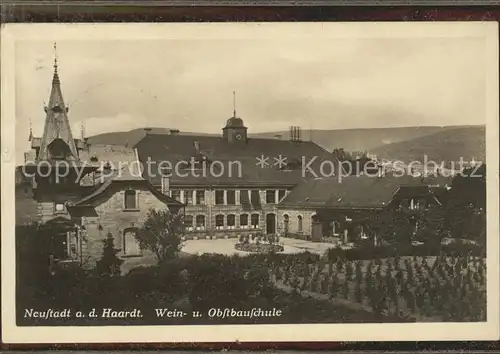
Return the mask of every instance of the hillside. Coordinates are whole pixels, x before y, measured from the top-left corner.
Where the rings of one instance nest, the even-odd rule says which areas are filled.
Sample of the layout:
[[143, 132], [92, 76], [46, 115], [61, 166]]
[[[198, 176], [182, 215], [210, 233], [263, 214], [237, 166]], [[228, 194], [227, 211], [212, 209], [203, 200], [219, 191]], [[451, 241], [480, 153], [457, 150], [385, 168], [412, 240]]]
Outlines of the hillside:
[[[452, 126], [446, 127], [425, 126], [421, 127], [408, 127], [386, 128], [347, 129], [335, 130], [302, 130], [302, 140], [310, 140], [312, 132], [312, 140], [331, 152], [334, 148], [343, 148], [349, 151], [362, 151], [369, 150], [382, 145], [403, 141], [445, 130], [453, 128]], [[289, 139], [289, 131], [282, 131], [280, 132], [273, 132], [250, 135], [253, 136], [267, 138], [273, 138], [277, 135], [281, 135], [283, 139]]]
[[[350, 129], [340, 130], [302, 130], [302, 139], [308, 141], [312, 132], [312, 140], [331, 152], [334, 148], [343, 148], [349, 151], [369, 150], [371, 153], [373, 148], [379, 148], [385, 144], [390, 145], [400, 142], [424, 136], [457, 128], [452, 126], [444, 127], [409, 127], [387, 128]], [[107, 133], [96, 135], [89, 138], [90, 144], [127, 144], [131, 146], [135, 145], [145, 134], [144, 129], [135, 129], [130, 131]], [[277, 131], [275, 132], [269, 132], [250, 134], [250, 137], [275, 139], [276, 135], [281, 135], [281, 139], [285, 140], [289, 139], [289, 131]], [[170, 128], [157, 128], [151, 128], [151, 132], [157, 134], [169, 134]], [[181, 135], [216, 135], [190, 132], [180, 132]]]
[[[88, 142], [91, 144], [102, 144], [123, 145], [128, 144], [129, 146], [133, 146], [139, 142], [145, 135], [146, 133], [144, 129], [141, 128], [128, 131], [118, 132], [104, 133], [89, 137]], [[156, 127], [151, 129], [151, 134], [170, 134], [170, 128], [160, 128]], [[181, 132], [182, 135], [212, 135], [210, 134], [187, 132]]]
[[380, 146], [371, 150], [371, 152], [377, 154], [378, 157], [406, 161], [422, 161], [425, 154], [427, 155], [427, 159], [438, 162], [457, 161], [462, 157], [467, 161], [473, 157], [477, 160], [485, 161], [485, 126], [470, 126], [444, 130], [428, 135], [419, 137], [405, 141]]

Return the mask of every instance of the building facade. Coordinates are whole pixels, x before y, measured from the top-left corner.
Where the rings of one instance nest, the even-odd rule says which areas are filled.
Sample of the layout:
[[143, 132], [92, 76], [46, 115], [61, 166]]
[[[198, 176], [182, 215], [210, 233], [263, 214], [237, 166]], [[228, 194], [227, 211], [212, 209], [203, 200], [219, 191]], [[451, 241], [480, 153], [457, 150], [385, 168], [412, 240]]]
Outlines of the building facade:
[[[247, 128], [235, 112], [223, 128], [221, 136], [206, 136], [180, 135], [177, 130], [170, 134], [148, 134], [135, 145], [141, 162], [145, 165], [153, 161], [153, 168], [145, 168], [145, 177], [159, 190], [185, 205], [186, 239], [209, 238], [237, 238], [244, 235], [255, 234], [283, 234], [286, 228], [277, 207], [296, 186], [306, 180], [313, 178], [313, 174], [303, 168], [304, 162], [317, 171], [323, 161], [332, 161], [332, 155], [324, 149], [311, 141], [302, 141], [297, 137], [291, 140], [251, 138], [247, 134]], [[308, 233], [307, 220], [303, 231]]]

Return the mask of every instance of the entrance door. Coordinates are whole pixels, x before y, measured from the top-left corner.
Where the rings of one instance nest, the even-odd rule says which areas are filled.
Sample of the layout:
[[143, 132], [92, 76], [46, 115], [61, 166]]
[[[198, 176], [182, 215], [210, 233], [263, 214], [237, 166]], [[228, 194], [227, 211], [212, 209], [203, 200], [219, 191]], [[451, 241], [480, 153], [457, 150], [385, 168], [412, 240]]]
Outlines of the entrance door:
[[272, 213], [266, 215], [266, 234], [275, 234], [276, 232], [276, 215]]
[[322, 240], [323, 233], [322, 229], [323, 227], [322, 223], [317, 221], [313, 221], [312, 228], [312, 237], [311, 237], [313, 242], [321, 242]]
[[54, 258], [59, 259], [67, 259], [68, 257], [68, 237], [66, 232], [60, 232], [52, 235], [51, 242], [51, 252], [54, 256]]

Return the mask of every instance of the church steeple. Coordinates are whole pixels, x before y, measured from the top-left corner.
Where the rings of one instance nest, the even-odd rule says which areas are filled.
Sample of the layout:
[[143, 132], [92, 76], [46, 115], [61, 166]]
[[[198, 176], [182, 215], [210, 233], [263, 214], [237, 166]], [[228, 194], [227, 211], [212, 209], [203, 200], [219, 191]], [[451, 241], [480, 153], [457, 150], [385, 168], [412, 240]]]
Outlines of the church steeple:
[[78, 154], [75, 142], [71, 130], [67, 114], [69, 110], [65, 105], [62, 93], [60, 80], [58, 70], [57, 48], [54, 42], [54, 69], [52, 81], [52, 86], [48, 105], [45, 109], [46, 115], [44, 129], [37, 160], [65, 159], [74, 161], [78, 161]]

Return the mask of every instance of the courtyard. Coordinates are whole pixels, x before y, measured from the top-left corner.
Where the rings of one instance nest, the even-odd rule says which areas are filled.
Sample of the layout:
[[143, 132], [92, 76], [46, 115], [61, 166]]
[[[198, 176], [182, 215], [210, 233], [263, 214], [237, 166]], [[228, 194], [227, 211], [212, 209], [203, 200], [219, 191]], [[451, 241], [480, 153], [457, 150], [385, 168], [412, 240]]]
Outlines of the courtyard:
[[[182, 249], [182, 252], [194, 255], [199, 255], [208, 253], [215, 254], [220, 254], [230, 256], [235, 254], [244, 255], [248, 255], [250, 252], [240, 251], [235, 249], [235, 244], [239, 242], [238, 239], [219, 239], [211, 240], [202, 239], [198, 240], [186, 240]], [[309, 252], [322, 255], [327, 249], [336, 247], [334, 243], [329, 243], [313, 242], [304, 240], [287, 238], [281, 238], [280, 241], [284, 247], [284, 251], [279, 253], [290, 254], [300, 253], [308, 251]]]

